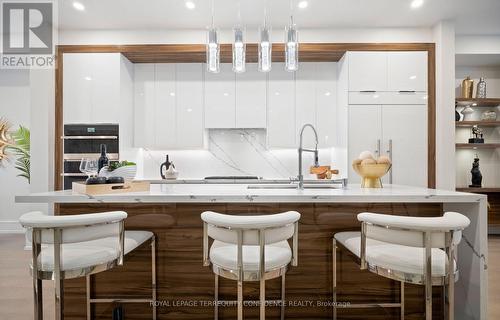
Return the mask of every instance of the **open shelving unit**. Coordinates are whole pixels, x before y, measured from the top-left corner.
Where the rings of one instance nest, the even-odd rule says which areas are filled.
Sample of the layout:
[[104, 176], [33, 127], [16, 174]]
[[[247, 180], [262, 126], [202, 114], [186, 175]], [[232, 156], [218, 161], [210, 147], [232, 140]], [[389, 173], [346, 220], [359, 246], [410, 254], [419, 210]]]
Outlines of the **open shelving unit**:
[[493, 149], [500, 148], [500, 143], [456, 143], [456, 148], [459, 149]]
[[458, 105], [470, 105], [478, 107], [492, 107], [500, 105], [500, 98], [487, 98], [481, 99], [477, 98], [473, 99], [465, 98], [456, 98], [456, 101]]
[[493, 127], [500, 126], [500, 121], [498, 120], [484, 120], [480, 121], [456, 121], [456, 127], [471, 127], [475, 125], [487, 127]]

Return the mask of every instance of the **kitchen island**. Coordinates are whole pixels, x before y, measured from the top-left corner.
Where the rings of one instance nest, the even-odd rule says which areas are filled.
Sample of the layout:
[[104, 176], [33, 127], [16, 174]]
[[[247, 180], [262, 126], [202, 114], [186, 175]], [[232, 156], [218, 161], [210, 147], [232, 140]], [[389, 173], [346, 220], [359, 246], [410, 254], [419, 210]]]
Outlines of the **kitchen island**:
[[[354, 185], [335, 189], [318, 187], [304, 190], [275, 188], [249, 189], [249, 185], [205, 184], [153, 184], [149, 192], [127, 193], [110, 195], [88, 196], [66, 191], [49, 192], [15, 197], [18, 203], [52, 203], [56, 214], [72, 214], [118, 210], [127, 211], [126, 229], [152, 230], [157, 236], [158, 319], [212, 319], [214, 280], [212, 270], [202, 265], [202, 224], [199, 213], [208, 210], [231, 214], [269, 214], [292, 210], [300, 211], [298, 267], [292, 267], [287, 275], [286, 291], [288, 303], [286, 319], [331, 319], [332, 275], [332, 237], [335, 232], [360, 229], [360, 225], [356, 218], [357, 213], [365, 211], [399, 215], [424, 216], [439, 216], [445, 211], [457, 211], [469, 217], [471, 224], [464, 232], [467, 241], [461, 241], [458, 251], [460, 273], [455, 296], [456, 319], [487, 319], [487, 196], [481, 195], [392, 185], [381, 189], [362, 189]], [[340, 252], [338, 259], [338, 301], [348, 303], [398, 302], [400, 284], [361, 270], [347, 252]], [[149, 295], [150, 272], [148, 247], [144, 247], [126, 257], [125, 266], [94, 276], [92, 297], [104, 298], [114, 296], [145, 297]], [[85, 279], [65, 281], [65, 319], [82, 319], [85, 315]], [[424, 308], [423, 287], [408, 284], [405, 291], [406, 319], [423, 319]], [[399, 309], [379, 309], [347, 309], [338, 311], [339, 319], [399, 319]], [[124, 306], [127, 319], [143, 319], [150, 314], [150, 305], [137, 303]], [[222, 280], [220, 284], [220, 299], [235, 301], [236, 297], [236, 285], [234, 281]], [[95, 319], [109, 319], [114, 303], [93, 305]], [[268, 282], [266, 295], [271, 301], [279, 298], [280, 280], [276, 279]], [[256, 300], [258, 296], [258, 283], [244, 283], [245, 300]], [[434, 313], [436, 318], [441, 316], [442, 289], [434, 287]], [[220, 319], [234, 319], [236, 308], [232, 306], [219, 308]], [[270, 306], [267, 310], [268, 319], [278, 319], [280, 309]], [[245, 307], [246, 319], [256, 318], [258, 307]]]

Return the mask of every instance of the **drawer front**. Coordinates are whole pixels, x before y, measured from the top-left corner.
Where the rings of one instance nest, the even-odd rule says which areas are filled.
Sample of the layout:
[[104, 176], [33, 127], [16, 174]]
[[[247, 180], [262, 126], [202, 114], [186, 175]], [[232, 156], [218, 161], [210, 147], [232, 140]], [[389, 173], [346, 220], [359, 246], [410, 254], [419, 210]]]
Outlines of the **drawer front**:
[[371, 104], [380, 105], [389, 105], [393, 104], [402, 105], [408, 104], [409, 105], [422, 105], [427, 104], [427, 92], [380, 92], [376, 91], [370, 92], [361, 92], [349, 92], [349, 105], [367, 105]]

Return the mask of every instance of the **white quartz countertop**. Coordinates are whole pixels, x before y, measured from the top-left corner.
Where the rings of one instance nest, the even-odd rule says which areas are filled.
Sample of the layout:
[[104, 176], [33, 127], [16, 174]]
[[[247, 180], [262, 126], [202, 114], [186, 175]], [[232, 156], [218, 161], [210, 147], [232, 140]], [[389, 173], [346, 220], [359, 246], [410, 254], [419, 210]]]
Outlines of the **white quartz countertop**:
[[340, 203], [375, 202], [382, 203], [405, 202], [432, 203], [465, 203], [478, 202], [482, 199], [486, 199], [485, 195], [395, 185], [387, 185], [382, 189], [364, 189], [356, 185], [349, 185], [345, 188], [331, 189], [308, 189], [304, 190], [290, 189], [248, 189], [248, 185], [242, 184], [152, 184], [149, 192], [125, 193], [93, 196], [74, 193], [70, 190], [50, 192], [16, 196], [16, 203], [190, 203], [212, 203], [216, 202], [227, 203], [272, 203], [276, 202], [289, 203]]

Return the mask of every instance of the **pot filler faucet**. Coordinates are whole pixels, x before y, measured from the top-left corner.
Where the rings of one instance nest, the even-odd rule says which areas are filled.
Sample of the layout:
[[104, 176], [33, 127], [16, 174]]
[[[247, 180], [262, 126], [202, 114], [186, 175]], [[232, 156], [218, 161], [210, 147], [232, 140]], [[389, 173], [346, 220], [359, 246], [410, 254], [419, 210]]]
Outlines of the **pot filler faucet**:
[[[319, 166], [318, 145], [318, 137], [317, 132], [313, 125], [309, 124], [304, 124], [300, 132], [300, 142], [298, 150], [298, 188], [300, 189], [304, 189], [304, 185], [302, 169], [302, 156], [303, 152], [307, 152], [314, 153], [314, 166], [317, 167]], [[313, 131], [315, 136], [315, 148], [314, 150], [310, 149], [304, 149], [303, 146], [303, 134], [306, 127], [310, 127]]]

